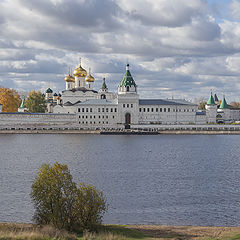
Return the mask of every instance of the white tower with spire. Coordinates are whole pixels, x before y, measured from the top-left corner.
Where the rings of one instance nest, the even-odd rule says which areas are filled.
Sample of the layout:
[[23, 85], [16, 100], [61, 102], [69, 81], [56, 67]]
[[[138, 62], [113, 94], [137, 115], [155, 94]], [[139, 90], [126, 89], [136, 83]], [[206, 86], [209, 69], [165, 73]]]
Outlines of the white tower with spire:
[[104, 93], [108, 92], [108, 89], [106, 83], [105, 77], [104, 76], [103, 81], [101, 87], [99, 91], [100, 93]]
[[139, 96], [137, 93], [137, 86], [132, 76], [131, 75], [129, 68], [129, 64], [127, 64], [126, 67], [126, 71], [123, 78], [118, 87], [118, 123], [125, 125], [126, 128], [131, 128], [129, 127], [133, 124], [138, 124], [138, 120], [139, 102]]
[[127, 64], [126, 67], [126, 71], [122, 81], [121, 82], [118, 87], [118, 94], [131, 94], [135, 93], [136, 95], [137, 91], [137, 86], [134, 80], [131, 75], [130, 71], [129, 70], [129, 64]]

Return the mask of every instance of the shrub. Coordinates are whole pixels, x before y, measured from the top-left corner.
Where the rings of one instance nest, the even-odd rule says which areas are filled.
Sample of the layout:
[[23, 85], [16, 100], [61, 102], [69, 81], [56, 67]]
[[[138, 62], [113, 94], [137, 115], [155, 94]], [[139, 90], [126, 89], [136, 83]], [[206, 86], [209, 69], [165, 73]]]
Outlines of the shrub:
[[51, 224], [60, 229], [72, 230], [87, 229], [93, 228], [95, 224], [100, 224], [104, 213], [106, 210], [106, 206], [105, 199], [102, 192], [98, 191], [94, 186], [81, 183], [77, 186], [73, 180], [67, 165], [63, 165], [56, 163], [52, 166], [45, 164], [42, 165], [32, 186], [31, 197], [33, 201], [35, 209], [34, 218], [35, 222], [39, 224]]
[[77, 195], [75, 207], [74, 206], [74, 211], [76, 215], [76, 220], [77, 224], [81, 225], [83, 229], [91, 229], [96, 225], [102, 221], [103, 214], [106, 210], [106, 206], [104, 197], [102, 192], [98, 191], [95, 187], [91, 185], [87, 185], [83, 183], [79, 183], [79, 185], [77, 191]]

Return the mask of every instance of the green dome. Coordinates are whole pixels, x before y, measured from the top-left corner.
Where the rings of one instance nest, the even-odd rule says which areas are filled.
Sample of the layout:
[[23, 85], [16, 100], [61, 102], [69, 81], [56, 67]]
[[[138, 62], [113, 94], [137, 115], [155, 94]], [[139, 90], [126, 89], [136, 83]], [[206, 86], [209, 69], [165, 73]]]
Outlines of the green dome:
[[46, 93], [53, 93], [52, 89], [48, 88], [46, 91]]
[[135, 86], [136, 88], [136, 84], [132, 76], [131, 75], [130, 71], [129, 70], [129, 64], [127, 64], [126, 71], [122, 80], [120, 84], [120, 88], [121, 87], [125, 86], [124, 87], [130, 86], [128, 87]]

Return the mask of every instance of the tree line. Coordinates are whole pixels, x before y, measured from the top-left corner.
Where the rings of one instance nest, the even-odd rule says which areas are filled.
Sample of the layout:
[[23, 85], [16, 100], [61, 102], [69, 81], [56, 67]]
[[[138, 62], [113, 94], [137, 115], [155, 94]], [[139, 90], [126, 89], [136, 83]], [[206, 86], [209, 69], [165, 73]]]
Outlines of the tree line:
[[[7, 88], [0, 88], [0, 104], [2, 104], [2, 112], [17, 112], [22, 102], [22, 100], [19, 94], [16, 90]], [[30, 92], [29, 93], [24, 104], [24, 108], [25, 107], [27, 112], [43, 113], [47, 111], [46, 110], [45, 95], [39, 91], [34, 91], [34, 90]]]

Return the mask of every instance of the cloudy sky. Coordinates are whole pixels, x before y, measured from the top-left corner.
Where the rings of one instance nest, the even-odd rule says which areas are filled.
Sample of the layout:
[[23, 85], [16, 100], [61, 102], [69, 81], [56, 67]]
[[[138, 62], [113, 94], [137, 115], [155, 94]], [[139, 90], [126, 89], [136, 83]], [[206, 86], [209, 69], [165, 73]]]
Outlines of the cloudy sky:
[[39, 90], [43, 91], [50, 86], [54, 91], [59, 92], [65, 88], [64, 76], [68, 73], [69, 67], [75, 69], [81, 56], [84, 69], [92, 68], [92, 72], [96, 80], [94, 88], [99, 89], [103, 77], [106, 77], [107, 83], [110, 90], [115, 91], [125, 71], [126, 62], [130, 62], [131, 72], [138, 86], [138, 92], [142, 98], [184, 98], [191, 100], [202, 97], [207, 98], [211, 90], [218, 93], [219, 97], [225, 94], [228, 101], [240, 101], [240, 0], [235, 0], [74, 0], [0, 0], [0, 86], [14, 88], [20, 91]]

